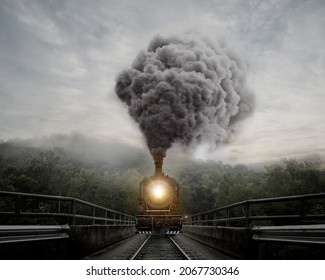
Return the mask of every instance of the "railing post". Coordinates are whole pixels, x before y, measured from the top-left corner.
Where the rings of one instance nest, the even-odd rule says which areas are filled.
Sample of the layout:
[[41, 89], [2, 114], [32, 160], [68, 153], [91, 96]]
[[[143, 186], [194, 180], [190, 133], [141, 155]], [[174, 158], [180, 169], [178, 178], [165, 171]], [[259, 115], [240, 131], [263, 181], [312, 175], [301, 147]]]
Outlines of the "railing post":
[[15, 203], [15, 213], [17, 214], [21, 214], [21, 196], [20, 194], [16, 196]]
[[229, 226], [230, 222], [229, 224], [230, 212], [228, 206], [226, 209], [226, 227], [230, 227]]
[[107, 209], [105, 209], [105, 225], [107, 225], [107, 221], [108, 213]]
[[305, 214], [305, 200], [302, 196], [302, 198], [300, 198], [300, 217], [303, 217]]
[[92, 221], [92, 225], [95, 225], [96, 221], [95, 217], [96, 215], [96, 210], [95, 206], [92, 206], [92, 217], [93, 217]]
[[76, 210], [76, 201], [77, 200], [73, 199], [71, 201], [71, 210], [70, 208], [72, 216], [71, 220], [71, 224], [74, 225], [76, 224], [76, 216], [75, 218]]
[[248, 201], [246, 201], [245, 206], [246, 210], [245, 208], [246, 212], [245, 223], [246, 228], [248, 228], [250, 223], [250, 205]]
[[212, 218], [213, 220], [213, 226], [217, 226], [217, 222], [215, 221], [217, 217], [217, 213], [214, 211], [213, 212]]

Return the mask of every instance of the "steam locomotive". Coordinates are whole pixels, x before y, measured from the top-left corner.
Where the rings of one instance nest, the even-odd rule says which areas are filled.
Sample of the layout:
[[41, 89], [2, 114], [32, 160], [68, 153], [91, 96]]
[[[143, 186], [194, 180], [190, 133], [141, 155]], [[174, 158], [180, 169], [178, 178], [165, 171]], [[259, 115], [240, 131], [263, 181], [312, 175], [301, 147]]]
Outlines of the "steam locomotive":
[[164, 174], [162, 170], [163, 156], [156, 154], [154, 156], [155, 168], [155, 172], [153, 176], [147, 178], [140, 182], [140, 192], [138, 200], [139, 206], [139, 211], [137, 216], [137, 221], [136, 228], [139, 233], [162, 234], [178, 234], [182, 227], [182, 217], [179, 212], [180, 211], [179, 190], [179, 183], [174, 179]]

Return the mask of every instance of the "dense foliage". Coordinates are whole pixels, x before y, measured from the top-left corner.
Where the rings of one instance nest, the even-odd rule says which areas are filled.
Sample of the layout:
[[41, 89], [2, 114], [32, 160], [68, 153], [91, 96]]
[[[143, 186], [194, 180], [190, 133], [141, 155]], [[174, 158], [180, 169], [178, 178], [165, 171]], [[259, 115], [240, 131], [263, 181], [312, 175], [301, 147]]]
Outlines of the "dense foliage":
[[[0, 190], [68, 196], [76, 197], [91, 202], [113, 209], [128, 213], [135, 214], [137, 210], [138, 185], [142, 179], [150, 174], [152, 164], [148, 158], [144, 158], [139, 154], [120, 162], [98, 161], [81, 159], [72, 155], [62, 148], [44, 149], [19, 145], [10, 142], [0, 144]], [[225, 165], [220, 162], [208, 161], [195, 161], [177, 162], [171, 172], [181, 184], [181, 202], [183, 213], [194, 213], [218, 207], [232, 203], [252, 198], [270, 197], [311, 193], [325, 192], [325, 174], [321, 167], [320, 162], [314, 161], [299, 162], [294, 159], [283, 159], [278, 163], [266, 166], [260, 171], [250, 169], [244, 165]]]

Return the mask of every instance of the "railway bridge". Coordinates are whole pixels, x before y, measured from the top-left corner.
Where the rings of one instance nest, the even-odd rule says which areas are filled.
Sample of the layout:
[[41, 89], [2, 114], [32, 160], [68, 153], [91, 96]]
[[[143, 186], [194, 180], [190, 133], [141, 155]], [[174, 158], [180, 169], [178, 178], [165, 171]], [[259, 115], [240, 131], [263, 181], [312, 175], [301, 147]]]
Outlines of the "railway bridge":
[[[237, 259], [325, 259], [325, 193], [248, 200], [197, 214], [183, 216], [183, 226], [181, 236], [220, 252], [220, 256]], [[148, 240], [149, 236], [136, 234], [135, 226], [136, 222], [136, 217], [96, 205], [76, 198], [25, 193], [9, 192], [0, 191], [0, 259], [80, 259], [88, 256], [110, 246], [115, 246], [124, 240], [134, 240], [129, 243], [120, 245], [128, 247], [136, 239], [142, 239], [149, 244]], [[177, 236], [172, 236], [173, 242], [179, 241], [181, 245], [184, 240]], [[137, 249], [132, 258], [139, 258], [139, 253]], [[161, 245], [150, 251], [158, 251]], [[185, 259], [190, 257], [184, 251]]]

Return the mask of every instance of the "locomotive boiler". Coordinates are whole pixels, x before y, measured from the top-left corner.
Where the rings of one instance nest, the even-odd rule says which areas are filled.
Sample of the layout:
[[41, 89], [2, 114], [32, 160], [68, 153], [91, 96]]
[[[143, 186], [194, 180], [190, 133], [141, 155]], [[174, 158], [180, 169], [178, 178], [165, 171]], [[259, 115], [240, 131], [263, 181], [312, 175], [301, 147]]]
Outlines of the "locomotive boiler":
[[161, 234], [177, 234], [181, 230], [182, 224], [182, 219], [180, 214], [179, 187], [179, 183], [173, 178], [163, 173], [162, 169], [163, 161], [163, 155], [157, 153], [153, 155], [155, 166], [155, 174], [145, 179], [140, 182], [140, 192], [138, 200], [139, 204], [139, 211], [137, 217], [137, 223], [136, 228], [140, 233]]

